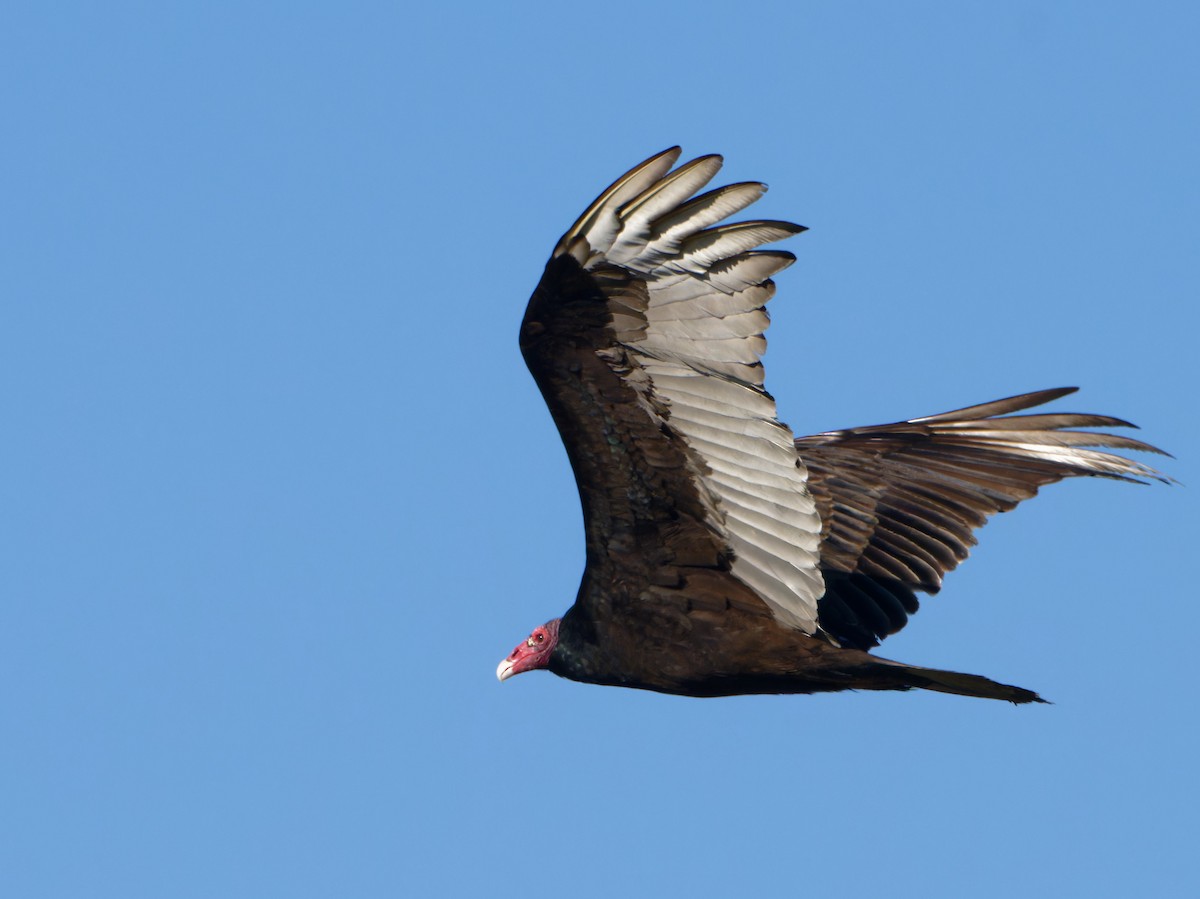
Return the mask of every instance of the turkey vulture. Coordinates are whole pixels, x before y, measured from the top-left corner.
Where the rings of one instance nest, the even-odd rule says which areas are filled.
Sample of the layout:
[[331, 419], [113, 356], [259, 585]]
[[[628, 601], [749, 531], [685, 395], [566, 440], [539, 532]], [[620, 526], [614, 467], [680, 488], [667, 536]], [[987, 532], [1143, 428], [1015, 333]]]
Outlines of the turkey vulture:
[[562, 437], [578, 484], [586, 531], [586, 566], [574, 605], [561, 617], [537, 628], [497, 668], [499, 680], [540, 667], [574, 680], [693, 696], [918, 688], [1021, 703], [1042, 701], [1035, 692], [972, 675], [906, 665], [868, 654], [883, 638], [900, 630], [918, 607], [917, 593], [937, 593], [944, 575], [965, 558], [987, 516], [1011, 509], [1045, 485], [1077, 475], [1169, 480], [1153, 469], [1103, 449], [1162, 452], [1130, 437], [1076, 430], [1131, 425], [1106, 415], [1029, 411], [1076, 389], [1045, 390], [906, 421], [794, 438], [763, 386], [765, 304], [775, 291], [771, 277], [795, 261], [790, 252], [754, 249], [806, 230], [781, 220], [717, 224], [755, 202], [767, 189], [760, 183], [737, 183], [695, 196], [721, 169], [721, 156], [704, 156], [672, 170], [681, 152], [676, 146], [639, 164], [606, 189], [560, 239], [528, 304], [520, 331], [520, 348]]

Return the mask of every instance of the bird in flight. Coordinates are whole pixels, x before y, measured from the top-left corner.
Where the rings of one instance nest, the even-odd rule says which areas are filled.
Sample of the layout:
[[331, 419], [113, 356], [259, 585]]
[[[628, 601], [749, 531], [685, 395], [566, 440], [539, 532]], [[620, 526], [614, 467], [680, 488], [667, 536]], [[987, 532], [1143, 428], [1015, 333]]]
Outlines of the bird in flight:
[[784, 221], [723, 222], [764, 195], [764, 183], [735, 183], [697, 195], [722, 167], [721, 156], [704, 156], [673, 169], [681, 151], [676, 146], [637, 165], [605, 190], [560, 239], [528, 304], [520, 331], [520, 348], [561, 435], [578, 484], [586, 532], [586, 565], [575, 602], [563, 616], [536, 628], [498, 667], [499, 680], [540, 668], [574, 680], [693, 696], [921, 689], [1022, 703], [1043, 701], [1035, 692], [974, 675], [897, 663], [868, 652], [918, 611], [917, 593], [937, 593], [944, 575], [967, 557], [975, 529], [1050, 484], [1071, 476], [1169, 480], [1153, 469], [1107, 450], [1161, 451], [1136, 439], [1079, 428], [1131, 426], [1107, 415], [1031, 411], [1076, 389], [1044, 390], [896, 423], [834, 431], [798, 438], [777, 417], [775, 399], [764, 389], [762, 362], [773, 276], [795, 260], [788, 251], [756, 249], [806, 230]]

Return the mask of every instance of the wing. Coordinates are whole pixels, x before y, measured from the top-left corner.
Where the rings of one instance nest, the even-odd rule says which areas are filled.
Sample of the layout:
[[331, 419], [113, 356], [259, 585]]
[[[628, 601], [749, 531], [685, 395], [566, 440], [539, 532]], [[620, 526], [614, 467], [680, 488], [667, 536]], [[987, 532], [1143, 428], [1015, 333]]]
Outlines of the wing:
[[1163, 452], [1130, 437], [1075, 430], [1090, 427], [1133, 427], [1127, 422], [1107, 416], [1071, 413], [1009, 414], [1038, 406], [1076, 391], [1074, 387], [1035, 392], [959, 410], [891, 424], [829, 432], [796, 440], [796, 446], [809, 471], [809, 485], [822, 515], [821, 562], [828, 588], [819, 605], [820, 626], [844, 645], [867, 649], [903, 627], [918, 605], [914, 591], [937, 593], [944, 575], [963, 561], [976, 541], [973, 533], [993, 514], [1008, 511], [1046, 485], [1072, 476], [1093, 475], [1125, 480], [1170, 480], [1149, 467], [1103, 450], [1112, 449]]
[[[824, 589], [818, 565], [820, 521], [788, 428], [777, 421], [775, 402], [763, 388], [762, 356], [768, 319], [763, 307], [775, 289], [770, 277], [794, 261], [792, 254], [754, 248], [802, 232], [798, 225], [769, 221], [717, 224], [757, 200], [767, 188], [757, 183], [735, 184], [694, 197], [722, 167], [720, 156], [702, 157], [671, 171], [680, 151], [676, 147], [649, 159], [622, 176], [594, 202], [560, 240], [529, 303], [521, 329], [521, 350], [556, 422], [574, 470], [584, 512], [589, 572], [601, 571], [643, 597], [686, 585], [690, 569], [724, 570], [746, 588], [752, 603], [763, 602], [780, 623], [812, 634], [816, 627], [816, 601]], [[589, 601], [583, 588], [576, 606]]]

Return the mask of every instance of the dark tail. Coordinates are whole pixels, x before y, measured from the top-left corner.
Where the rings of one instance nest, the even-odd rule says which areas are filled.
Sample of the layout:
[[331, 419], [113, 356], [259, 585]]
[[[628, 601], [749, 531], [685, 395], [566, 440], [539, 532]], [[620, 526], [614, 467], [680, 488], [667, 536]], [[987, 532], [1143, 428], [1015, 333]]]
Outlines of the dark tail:
[[1034, 692], [1023, 688], [999, 683], [981, 676], [907, 665], [880, 659], [876, 659], [888, 667], [890, 675], [895, 676], [905, 686], [973, 697], [1003, 700], [1018, 704], [1048, 702]]

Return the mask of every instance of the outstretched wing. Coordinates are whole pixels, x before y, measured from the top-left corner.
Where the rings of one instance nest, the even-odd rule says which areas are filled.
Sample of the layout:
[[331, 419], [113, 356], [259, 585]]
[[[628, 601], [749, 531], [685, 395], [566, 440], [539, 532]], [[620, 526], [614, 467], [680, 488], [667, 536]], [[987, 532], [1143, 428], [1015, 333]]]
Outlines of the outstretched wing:
[[[820, 521], [789, 429], [777, 420], [775, 402], [763, 388], [762, 356], [768, 319], [763, 306], [775, 289], [770, 277], [794, 261], [792, 254], [754, 248], [801, 232], [799, 225], [770, 221], [717, 224], [757, 200], [767, 188], [757, 183], [734, 184], [694, 197], [722, 167], [720, 156], [704, 156], [670, 171], [681, 151], [674, 147], [640, 164], [611, 185], [561, 238], [527, 307], [521, 331], [521, 349], [554, 417], [574, 469], [584, 511], [589, 568], [631, 587], [681, 587], [696, 568], [725, 571], [765, 604], [780, 623], [812, 634], [816, 628], [816, 603], [824, 588], [818, 565]], [[722, 581], [696, 575], [689, 585], [689, 600], [700, 584]]]
[[820, 626], [844, 645], [867, 649], [903, 627], [918, 605], [914, 591], [937, 593], [944, 575], [963, 561], [976, 541], [973, 532], [993, 514], [1009, 510], [1037, 493], [1040, 487], [1072, 476], [1091, 475], [1127, 480], [1170, 480], [1147, 466], [1103, 450], [1114, 449], [1162, 453], [1146, 443], [1124, 436], [1076, 430], [1091, 427], [1133, 427], [1127, 422], [1107, 416], [1070, 413], [1010, 414], [1041, 405], [1076, 391], [1074, 387], [1035, 392], [949, 412], [891, 424], [828, 432], [798, 439], [795, 444], [809, 472], [809, 486], [822, 516], [821, 561], [828, 590], [819, 603]]

